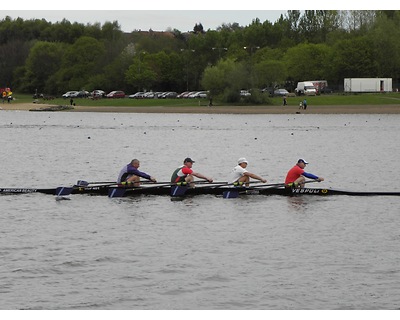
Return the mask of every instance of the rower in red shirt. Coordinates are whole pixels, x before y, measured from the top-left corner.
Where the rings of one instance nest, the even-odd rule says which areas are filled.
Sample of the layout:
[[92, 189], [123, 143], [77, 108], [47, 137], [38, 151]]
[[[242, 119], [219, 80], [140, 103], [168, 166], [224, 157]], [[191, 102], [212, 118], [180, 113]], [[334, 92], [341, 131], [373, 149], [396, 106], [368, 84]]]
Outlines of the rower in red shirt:
[[192, 188], [193, 186], [194, 177], [198, 177], [198, 178], [206, 180], [211, 183], [214, 179], [205, 176], [200, 173], [196, 172], [192, 170], [192, 166], [195, 161], [194, 162], [191, 158], [187, 158], [183, 161], [184, 165], [176, 169], [173, 173], [171, 178], [171, 182], [173, 183], [184, 182], [189, 183]]
[[285, 182], [285, 187], [298, 188], [298, 187], [303, 188], [305, 183], [305, 179], [307, 178], [315, 180], [319, 182], [324, 181], [324, 178], [316, 176], [316, 175], [309, 173], [305, 172], [304, 169], [308, 163], [308, 162], [303, 159], [299, 159], [296, 165], [289, 170], [286, 177]]

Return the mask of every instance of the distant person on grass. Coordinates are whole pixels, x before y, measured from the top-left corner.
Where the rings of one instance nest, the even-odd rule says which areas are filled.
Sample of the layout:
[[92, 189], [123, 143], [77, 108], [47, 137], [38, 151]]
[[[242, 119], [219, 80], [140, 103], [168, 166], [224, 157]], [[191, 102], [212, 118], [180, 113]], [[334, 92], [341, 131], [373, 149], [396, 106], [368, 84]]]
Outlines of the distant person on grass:
[[307, 108], [307, 101], [305, 98], [303, 101], [303, 109], [306, 110]]

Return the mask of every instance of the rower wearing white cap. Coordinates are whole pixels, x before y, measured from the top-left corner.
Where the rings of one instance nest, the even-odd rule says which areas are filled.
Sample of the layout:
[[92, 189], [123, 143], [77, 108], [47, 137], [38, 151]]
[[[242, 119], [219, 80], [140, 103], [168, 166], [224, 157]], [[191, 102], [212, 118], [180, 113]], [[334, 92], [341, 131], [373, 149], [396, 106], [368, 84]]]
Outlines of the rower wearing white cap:
[[267, 180], [255, 174], [250, 172], [246, 169], [248, 164], [248, 161], [244, 158], [240, 158], [238, 161], [238, 165], [234, 167], [232, 171], [231, 172], [229, 182], [232, 183], [244, 184], [248, 187], [251, 178], [262, 181], [263, 183], [267, 182]]
[[303, 159], [299, 159], [296, 165], [289, 170], [286, 177], [285, 182], [285, 186], [287, 187], [298, 188], [298, 187], [302, 188], [304, 187], [305, 179], [307, 178], [315, 180], [319, 182], [324, 181], [324, 178], [315, 175], [304, 171], [304, 169], [308, 163], [307, 161]]

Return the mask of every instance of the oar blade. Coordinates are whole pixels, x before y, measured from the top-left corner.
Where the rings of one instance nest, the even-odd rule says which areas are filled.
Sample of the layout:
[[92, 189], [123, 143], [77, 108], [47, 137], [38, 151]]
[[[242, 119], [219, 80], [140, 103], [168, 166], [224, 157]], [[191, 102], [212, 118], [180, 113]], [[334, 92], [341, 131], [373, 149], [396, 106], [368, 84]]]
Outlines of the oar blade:
[[227, 191], [224, 191], [223, 194], [223, 198], [226, 199], [230, 199], [237, 198], [239, 195], [239, 191], [237, 190], [231, 190]]
[[188, 186], [182, 186], [176, 185], [171, 187], [171, 197], [180, 197], [184, 196], [188, 188], [186, 187]]
[[110, 188], [108, 192], [108, 196], [111, 198], [124, 197], [126, 190], [123, 188]]
[[60, 187], [56, 188], [56, 195], [59, 196], [70, 195], [72, 193], [73, 189], [72, 187]]

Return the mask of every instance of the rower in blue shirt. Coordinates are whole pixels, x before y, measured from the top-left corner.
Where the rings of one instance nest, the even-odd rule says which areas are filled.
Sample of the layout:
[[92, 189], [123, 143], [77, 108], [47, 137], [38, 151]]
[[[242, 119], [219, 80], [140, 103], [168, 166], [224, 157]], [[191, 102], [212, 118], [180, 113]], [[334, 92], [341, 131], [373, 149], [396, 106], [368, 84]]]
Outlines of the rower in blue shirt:
[[140, 184], [140, 178], [143, 178], [149, 180], [153, 182], [157, 182], [157, 180], [153, 177], [146, 173], [138, 170], [140, 166], [140, 161], [137, 159], [133, 159], [130, 163], [123, 167], [120, 172], [117, 181], [117, 183], [124, 183], [122, 182], [133, 183], [133, 187], [138, 187]]

